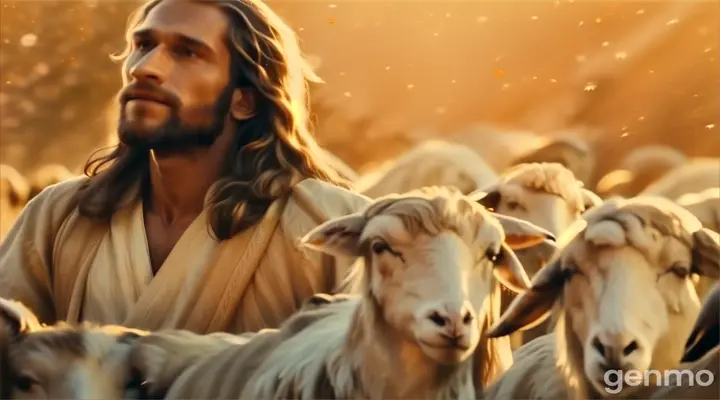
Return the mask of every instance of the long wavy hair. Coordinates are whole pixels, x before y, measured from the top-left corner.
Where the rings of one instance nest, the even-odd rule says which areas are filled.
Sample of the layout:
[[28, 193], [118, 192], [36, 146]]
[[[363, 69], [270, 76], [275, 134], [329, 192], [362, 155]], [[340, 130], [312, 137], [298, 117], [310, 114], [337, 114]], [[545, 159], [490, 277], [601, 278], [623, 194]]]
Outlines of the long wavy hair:
[[[248, 120], [239, 123], [220, 178], [209, 190], [206, 199], [212, 233], [220, 240], [227, 239], [251, 226], [261, 219], [272, 202], [289, 194], [294, 184], [306, 178], [314, 178], [347, 188], [351, 185], [333, 166], [309, 132], [309, 104], [307, 82], [323, 82], [313, 71], [301, 52], [296, 35], [284, 21], [260, 0], [195, 0], [218, 6], [229, 19], [227, 44], [231, 54], [231, 76], [236, 87], [251, 87], [256, 91], [257, 114]], [[109, 220], [119, 207], [127, 191], [139, 182], [149, 182], [149, 155], [147, 151], [133, 148], [120, 143], [107, 156], [95, 151], [85, 166], [85, 173], [89, 178], [78, 193], [78, 204], [80, 215], [99, 220]], [[127, 33], [144, 20], [148, 14], [161, 0], [151, 0], [130, 14]], [[112, 56], [115, 61], [124, 60], [130, 53], [131, 49], [129, 43], [123, 52]]]

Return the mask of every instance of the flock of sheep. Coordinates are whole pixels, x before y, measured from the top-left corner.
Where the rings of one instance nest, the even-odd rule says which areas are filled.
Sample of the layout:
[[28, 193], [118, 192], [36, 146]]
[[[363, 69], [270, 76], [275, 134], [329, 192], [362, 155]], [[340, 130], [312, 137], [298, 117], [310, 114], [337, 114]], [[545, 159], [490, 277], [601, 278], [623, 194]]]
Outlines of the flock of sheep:
[[[363, 273], [357, 295], [317, 294], [279, 328], [238, 335], [219, 333], [203, 335], [177, 330], [148, 332], [115, 326], [43, 326], [24, 305], [0, 298], [0, 313], [8, 335], [0, 336], [0, 398], [325, 398], [543, 399], [586, 398], [720, 398], [720, 381], [707, 385], [662, 381], [654, 374], [646, 385], [629, 385], [608, 392], [607, 371], [659, 371], [678, 370], [720, 372], [720, 286], [714, 284], [720, 276], [720, 158], [691, 159], [671, 149], [655, 145], [633, 151], [615, 170], [594, 182], [595, 154], [581, 139], [566, 137], [551, 141], [512, 160], [488, 157], [475, 145], [429, 140], [373, 172], [360, 176], [336, 158], [331, 161], [355, 182], [355, 189], [375, 200], [364, 212], [333, 219], [315, 228], [300, 241], [303, 246], [325, 254], [358, 257]], [[6, 166], [2, 168], [2, 200], [20, 209], [31, 194], [21, 177]], [[71, 372], [76, 379], [73, 386], [65, 381]]]

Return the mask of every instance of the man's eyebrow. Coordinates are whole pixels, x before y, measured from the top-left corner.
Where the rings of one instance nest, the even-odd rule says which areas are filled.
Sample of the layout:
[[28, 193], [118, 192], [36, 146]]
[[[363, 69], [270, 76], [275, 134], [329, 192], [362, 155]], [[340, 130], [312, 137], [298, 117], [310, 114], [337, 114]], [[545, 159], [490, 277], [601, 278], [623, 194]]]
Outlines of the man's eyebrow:
[[[186, 35], [182, 34], [171, 34], [174, 40], [187, 46], [192, 47], [211, 54], [215, 54], [215, 51], [203, 40]], [[144, 39], [151, 38], [157, 35], [157, 32], [150, 28], [145, 28], [133, 32], [131, 36], [135, 39]]]

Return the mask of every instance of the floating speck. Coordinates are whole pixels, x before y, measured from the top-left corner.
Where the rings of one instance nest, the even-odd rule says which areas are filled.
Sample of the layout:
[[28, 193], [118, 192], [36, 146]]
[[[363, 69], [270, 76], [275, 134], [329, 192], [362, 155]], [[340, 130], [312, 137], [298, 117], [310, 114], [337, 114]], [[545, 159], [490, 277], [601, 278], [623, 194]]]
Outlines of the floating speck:
[[580, 20], [582, 21], [579, 21], [578, 26], [583, 26], [584, 25], [584, 21]]
[[597, 84], [596, 84], [592, 82], [588, 82], [584, 88], [584, 91], [593, 91], [597, 88]]
[[37, 75], [41, 76], [45, 76], [50, 72], [50, 68], [49, 67], [46, 63], [40, 62], [34, 66], [33, 70]]
[[303, 31], [306, 29], [304, 27], [300, 27], [299, 29], [298, 27], [298, 31], [302, 32]]
[[557, 83], [557, 80], [553, 78], [551, 78], [550, 81], [552, 83]]
[[454, 78], [452, 81], [451, 79], [451, 83], [454, 84], [457, 82]]
[[706, 129], [713, 129], [715, 126], [715, 124], [708, 124], [704, 127], [706, 127]]
[[575, 58], [578, 63], [581, 63], [586, 61], [586, 56], [581, 54], [579, 56], [578, 54]]
[[392, 68], [389, 66], [385, 66], [384, 70], [385, 68], [385, 70], [389, 70]]
[[645, 13], [645, 10], [643, 9], [638, 9], [636, 12], [637, 15], [641, 15]]
[[602, 21], [602, 19], [598, 17], [598, 18], [595, 19], [596, 24], [597, 23], [601, 23]]
[[621, 134], [622, 139], [623, 138], [628, 136], [629, 134], [629, 132], [625, 132]]
[[680, 21], [677, 19], [671, 19], [673, 20], [669, 20], [667, 23], [668, 26], [677, 24]]
[[536, 16], [531, 16], [531, 18], [529, 19], [534, 20], [538, 20], [538, 17]]
[[335, 4], [329, 4], [328, 7], [331, 8], [337, 8], [337, 5]]
[[602, 47], [608, 47], [610, 43], [609, 41], [605, 41], [602, 43]]
[[712, 48], [708, 48], [710, 47], [704, 49], [704, 53], [708, 53], [708, 52], [712, 51]]
[[480, 16], [476, 18], [476, 22], [479, 23], [484, 23], [488, 21], [488, 17], [484, 16]]
[[340, 72], [339, 75], [341, 76], [345, 76], [346, 75], [345, 72]]
[[30, 33], [23, 35], [20, 40], [20, 42], [21, 46], [26, 47], [33, 47], [37, 42], [37, 35]]
[[502, 90], [505, 90], [509, 88], [510, 86], [510, 84], [506, 83], [505, 82], [502, 86]]
[[532, 78], [533, 80], [537, 80], [539, 78], [537, 76], [533, 76]]
[[436, 37], [440, 34], [436, 33], [438, 32], [434, 33], [433, 32], [433, 36]]
[[347, 91], [343, 93], [344, 96], [349, 98], [353, 96], [352, 95], [351, 92]]
[[446, 13], [445, 16], [446, 18], [450, 18], [451, 16], [451, 14], [450, 13]]
[[656, 72], [654, 70], [650, 70], [648, 71], [650, 74], [654, 74]]
[[627, 53], [623, 51], [619, 52], [616, 52], [615, 54], [615, 58], [618, 60], [625, 60], [627, 57]]
[[412, 89], [416, 86], [413, 84], [408, 84], [407, 87], [408, 89]]
[[642, 121], [646, 118], [643, 116], [639, 116], [637, 119], [637, 121]]

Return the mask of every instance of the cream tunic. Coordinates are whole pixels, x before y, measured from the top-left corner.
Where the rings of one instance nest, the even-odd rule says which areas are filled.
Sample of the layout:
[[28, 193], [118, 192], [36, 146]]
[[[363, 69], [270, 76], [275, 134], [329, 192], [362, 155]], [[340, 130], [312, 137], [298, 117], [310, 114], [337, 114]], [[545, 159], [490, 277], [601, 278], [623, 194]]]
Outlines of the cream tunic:
[[115, 214], [109, 223], [94, 222], [79, 216], [72, 204], [72, 194], [85, 177], [52, 186], [30, 202], [0, 248], [0, 296], [21, 301], [35, 311], [43, 322], [53, 322], [59, 319], [121, 325], [150, 330], [166, 328], [185, 329], [200, 333], [219, 331], [242, 332], [276, 327], [298, 308], [307, 297], [316, 292], [332, 292], [353, 268], [353, 259], [336, 259], [336, 270], [328, 271], [319, 254], [299, 248], [297, 240], [324, 220], [359, 211], [369, 203], [369, 198], [321, 181], [308, 179], [295, 186], [292, 197], [274, 203], [259, 223], [226, 241], [218, 242], [211, 237], [205, 212], [201, 213], [181, 237], [154, 278], [151, 272], [141, 202], [135, 199]]

